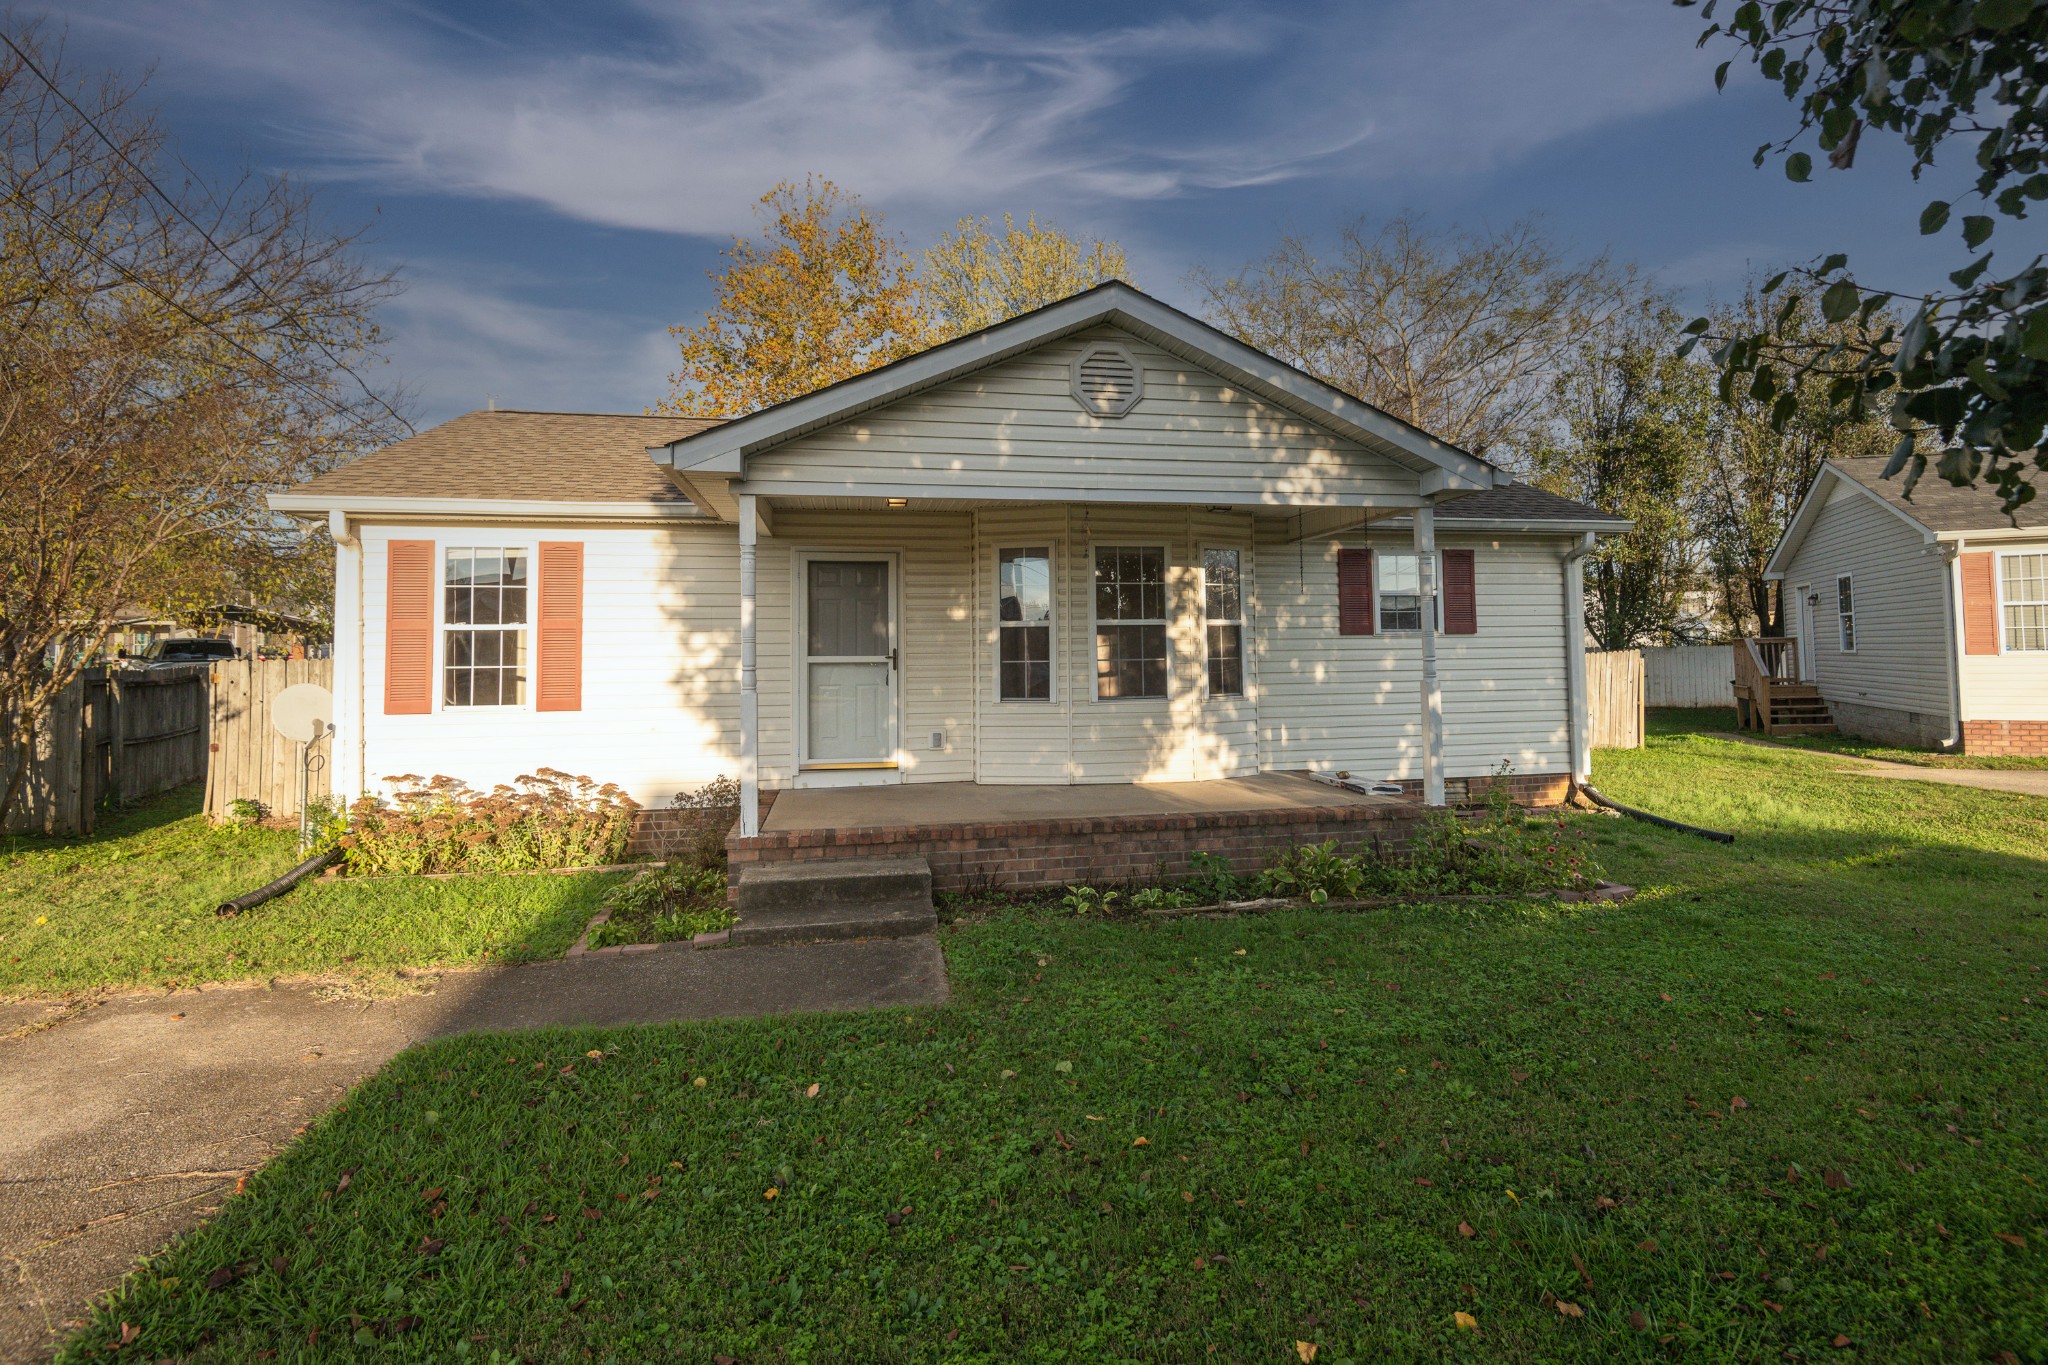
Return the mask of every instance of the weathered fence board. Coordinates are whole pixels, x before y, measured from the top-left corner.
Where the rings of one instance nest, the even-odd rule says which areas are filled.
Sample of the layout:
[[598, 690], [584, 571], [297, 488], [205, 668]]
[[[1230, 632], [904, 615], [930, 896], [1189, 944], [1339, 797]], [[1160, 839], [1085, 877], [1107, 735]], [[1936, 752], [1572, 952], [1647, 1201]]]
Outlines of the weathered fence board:
[[[332, 660], [303, 660], [240, 660], [214, 665], [211, 722], [212, 763], [208, 767], [205, 811], [214, 818], [227, 818], [237, 800], [257, 801], [266, 816], [297, 818], [299, 745], [276, 733], [271, 723], [271, 702], [287, 687], [307, 682], [332, 688]], [[313, 745], [314, 767], [309, 778], [309, 794], [323, 799], [330, 791], [330, 742], [324, 739]]]
[[1733, 682], [1735, 676], [1734, 645], [1707, 645], [1642, 648], [1645, 677], [1645, 704], [1650, 707], [1726, 707], [1734, 705]]
[[1591, 748], [1636, 748], [1643, 744], [1644, 680], [1644, 657], [1638, 650], [1587, 652], [1586, 667]]
[[[89, 670], [60, 692], [39, 728], [36, 752], [30, 763], [23, 799], [8, 823], [10, 829], [59, 834], [91, 834], [102, 806], [136, 801], [202, 778], [207, 772], [207, 673], [203, 666], [155, 670]], [[0, 757], [0, 784], [7, 782], [12, 766]]]

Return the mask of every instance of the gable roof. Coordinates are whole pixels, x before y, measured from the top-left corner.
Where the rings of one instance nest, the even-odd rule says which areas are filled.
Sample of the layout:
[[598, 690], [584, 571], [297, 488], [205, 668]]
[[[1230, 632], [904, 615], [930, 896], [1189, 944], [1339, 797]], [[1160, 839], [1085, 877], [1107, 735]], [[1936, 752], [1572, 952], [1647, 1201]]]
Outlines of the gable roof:
[[1495, 528], [1538, 523], [1569, 525], [1574, 529], [1626, 531], [1634, 525], [1631, 521], [1593, 506], [1516, 481], [1503, 487], [1446, 500], [1436, 507], [1438, 523], [1483, 523]]
[[1780, 579], [1819, 518], [1833, 488], [1840, 487], [1871, 500], [1898, 517], [1926, 541], [1973, 532], [2048, 529], [2048, 503], [2038, 498], [2010, 516], [2001, 511], [1999, 495], [1983, 486], [1958, 488], [1930, 469], [1916, 484], [1910, 499], [1905, 495], [1903, 477], [1885, 478], [1883, 472], [1889, 461], [1887, 457], [1829, 459], [1825, 462], [1804, 496], [1765, 566], [1765, 579]]
[[2048, 527], [2048, 500], [2037, 498], [2009, 516], [2000, 509], [2001, 499], [1986, 486], [1956, 487], [1931, 469], [1917, 483], [1909, 501], [1903, 493], [1904, 478], [1885, 479], [1882, 474], [1888, 460], [1883, 457], [1830, 460], [1827, 465], [1926, 528], [1937, 533]]
[[475, 510], [514, 510], [507, 504], [532, 502], [586, 504], [589, 512], [690, 515], [697, 511], [664, 472], [649, 463], [645, 448], [652, 442], [682, 439], [716, 425], [723, 419], [503, 410], [474, 411], [367, 455], [270, 498], [271, 505], [280, 511], [405, 510], [392, 504], [425, 500], [488, 504]]
[[649, 456], [694, 483], [698, 476], [744, 478], [748, 457], [985, 368], [1086, 329], [1107, 323], [1218, 375], [1259, 398], [1422, 474], [1422, 492], [1475, 491], [1506, 485], [1510, 480], [1503, 470], [1125, 284], [1112, 280], [1053, 304], [680, 440], [650, 444]]

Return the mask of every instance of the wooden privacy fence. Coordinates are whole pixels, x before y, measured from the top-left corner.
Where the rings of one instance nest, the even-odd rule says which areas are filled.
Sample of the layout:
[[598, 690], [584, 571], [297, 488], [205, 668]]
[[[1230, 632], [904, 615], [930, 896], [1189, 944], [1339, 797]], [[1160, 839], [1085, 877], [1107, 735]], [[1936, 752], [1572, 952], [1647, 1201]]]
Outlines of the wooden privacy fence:
[[[8, 827], [71, 835], [93, 833], [101, 809], [141, 799], [199, 779], [207, 773], [207, 671], [203, 665], [150, 671], [89, 669], [62, 691], [42, 723], [20, 803]], [[11, 777], [11, 765], [0, 757], [0, 785]]]
[[[257, 801], [266, 817], [297, 819], [299, 812], [297, 796], [299, 745], [277, 733], [271, 724], [271, 702], [287, 687], [306, 682], [332, 689], [333, 660], [241, 660], [219, 663], [213, 667], [210, 749], [205, 798], [205, 813], [218, 820], [230, 816], [236, 800]], [[325, 798], [330, 790], [331, 738], [324, 738], [312, 746], [315, 763], [307, 789], [314, 798]]]
[[1642, 746], [1644, 729], [1644, 658], [1640, 650], [1587, 652], [1586, 669], [1591, 748], [1633, 748]]
[[1645, 704], [1649, 707], [1726, 707], [1734, 705], [1735, 647], [1725, 644], [1642, 648], [1645, 678]]

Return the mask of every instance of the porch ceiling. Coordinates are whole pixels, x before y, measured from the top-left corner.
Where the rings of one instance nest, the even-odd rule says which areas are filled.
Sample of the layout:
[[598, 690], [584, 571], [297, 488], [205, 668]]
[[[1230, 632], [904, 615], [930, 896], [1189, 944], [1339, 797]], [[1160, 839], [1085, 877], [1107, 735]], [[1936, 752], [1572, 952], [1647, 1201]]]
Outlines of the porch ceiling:
[[960, 782], [786, 790], [778, 793], [762, 825], [765, 834], [834, 829], [1020, 822], [1054, 819], [1082, 819], [1360, 806], [1398, 807], [1413, 804], [1405, 799], [1356, 794], [1297, 773], [1269, 773], [1206, 781], [1157, 783], [994, 785]]

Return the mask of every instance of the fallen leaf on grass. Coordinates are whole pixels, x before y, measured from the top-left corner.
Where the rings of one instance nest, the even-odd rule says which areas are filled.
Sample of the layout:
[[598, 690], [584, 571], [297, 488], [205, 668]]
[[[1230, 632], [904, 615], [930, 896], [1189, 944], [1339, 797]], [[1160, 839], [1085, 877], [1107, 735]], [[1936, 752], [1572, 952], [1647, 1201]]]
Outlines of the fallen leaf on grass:
[[427, 1257], [435, 1256], [445, 1246], [445, 1238], [425, 1237], [416, 1249], [416, 1255]]
[[765, 1201], [772, 1201], [779, 1197], [779, 1190], [772, 1186], [764, 1188], [763, 1197]]
[[124, 1321], [120, 1325], [120, 1333], [118, 1341], [110, 1344], [110, 1349], [119, 1349], [131, 1343], [139, 1336], [140, 1328], [133, 1324]]
[[807, 1089], [805, 1093], [807, 1098], [816, 1098], [819, 1093], [821, 1088], [819, 1083], [812, 1083]]
[[238, 1280], [250, 1272], [256, 1266], [254, 1261], [245, 1261], [218, 1267], [208, 1275], [205, 1281], [205, 1288], [210, 1291], [217, 1291]]
[[1594, 1203], [1595, 1210], [1610, 1210], [1618, 1207], [1618, 1202], [1610, 1197], [1602, 1195], [1595, 1198]]
[[2027, 1245], [2024, 1237], [2013, 1233], [2000, 1232], [1994, 1234], [1998, 1239], [2018, 1248], [2023, 1248]]
[[1841, 1349], [1848, 1348], [1851, 1344], [1851, 1339], [1845, 1334], [1837, 1334], [1830, 1343], [1834, 1348]]
[[1460, 1310], [1453, 1313], [1454, 1326], [1459, 1330], [1468, 1331], [1476, 1330], [1478, 1324], [1475, 1317], [1471, 1314]]
[[1843, 1171], [1823, 1169], [1823, 1183], [1827, 1188], [1845, 1190], [1851, 1188], [1849, 1179]]
[[1628, 1320], [1630, 1327], [1634, 1330], [1641, 1332], [1649, 1330], [1649, 1323], [1645, 1314], [1640, 1311], [1632, 1311], [1629, 1315]]
[[1413, 1182], [1416, 1186], [1427, 1188], [1433, 1187], [1433, 1181], [1427, 1178], [1421, 1177], [1414, 1177]]
[[1143, 1136], [1139, 1136], [1133, 1139], [1132, 1147], [1150, 1146], [1149, 1139]]
[[1469, 1239], [1476, 1236], [1476, 1229], [1469, 1222], [1461, 1221], [1457, 1226], [1457, 1232], [1460, 1237]]
[[1519, 1085], [1528, 1079], [1530, 1074], [1526, 1071], [1518, 1069], [1511, 1068], [1509, 1072], [1510, 1078], [1514, 1084]]
[[1656, 1253], [1659, 1249], [1659, 1243], [1653, 1238], [1646, 1238], [1638, 1244], [1638, 1250], [1648, 1253]]
[[1319, 1349], [1318, 1343], [1298, 1340], [1294, 1344], [1299, 1359], [1304, 1365], [1308, 1365], [1316, 1359]]
[[1579, 1305], [1559, 1299], [1554, 1303], [1560, 1315], [1575, 1318], [1584, 1318], [1584, 1311]]
[[440, 1198], [445, 1191], [445, 1187], [435, 1186], [423, 1192], [420, 1197], [423, 1202], [431, 1203]]
[[1736, 1095], [1731, 1098], [1729, 1105], [1730, 1111], [1737, 1111], [1746, 1110], [1750, 1107], [1748, 1101], [1740, 1095]]

